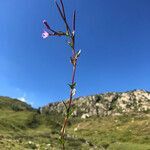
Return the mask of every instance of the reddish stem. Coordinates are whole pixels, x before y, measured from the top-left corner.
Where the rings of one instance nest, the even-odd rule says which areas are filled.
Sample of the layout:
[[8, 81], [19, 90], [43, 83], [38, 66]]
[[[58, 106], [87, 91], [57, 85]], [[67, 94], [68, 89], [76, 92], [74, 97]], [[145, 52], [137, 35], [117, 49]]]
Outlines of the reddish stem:
[[[67, 114], [64, 120], [63, 126], [61, 130], [61, 139], [64, 139], [64, 136], [65, 130], [69, 117]], [[75, 65], [73, 67], [72, 77], [72, 81], [71, 82], [73, 86], [75, 80], [76, 66], [77, 60], [75, 60]], [[71, 89], [70, 92], [69, 106], [68, 107], [70, 113], [70, 110], [72, 102], [73, 96], [73, 92], [72, 94], [73, 89]], [[73, 59], [75, 56], [75, 51], [74, 46], [75, 48], [74, 41], [74, 36], [70, 37], [72, 38], [73, 46], [72, 47]], [[65, 147], [63, 142], [63, 150], [65, 150]]]

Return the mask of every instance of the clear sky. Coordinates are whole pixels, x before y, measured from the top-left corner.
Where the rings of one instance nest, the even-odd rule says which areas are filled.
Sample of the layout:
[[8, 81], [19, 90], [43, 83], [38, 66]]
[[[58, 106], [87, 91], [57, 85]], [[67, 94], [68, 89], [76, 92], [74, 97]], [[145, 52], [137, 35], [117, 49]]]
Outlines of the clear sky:
[[[77, 96], [82, 96], [105, 92], [112, 91], [124, 91], [136, 89], [141, 89], [150, 90], [150, 0], [64, 0], [68, 17], [72, 17], [72, 11], [75, 7], [77, 11], [77, 33], [76, 48], [82, 50], [81, 56], [78, 62], [76, 81], [77, 81]], [[71, 54], [71, 50], [66, 44], [66, 39], [54, 38], [42, 39], [41, 34], [44, 28], [41, 20], [46, 19], [54, 29], [63, 29], [63, 23], [60, 18], [53, 0], [1, 0], [0, 3], [0, 95], [14, 97], [24, 100], [36, 107], [52, 102], [68, 98], [69, 94], [69, 88], [67, 85], [71, 79], [72, 66], [69, 62], [69, 58]]]

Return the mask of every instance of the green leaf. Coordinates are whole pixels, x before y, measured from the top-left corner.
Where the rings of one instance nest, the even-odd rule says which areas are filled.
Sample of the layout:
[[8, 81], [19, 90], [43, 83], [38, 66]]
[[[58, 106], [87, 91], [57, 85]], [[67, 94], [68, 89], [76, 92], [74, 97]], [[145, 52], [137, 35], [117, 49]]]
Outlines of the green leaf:
[[67, 30], [66, 35], [68, 38], [69, 36], [69, 32]]
[[71, 107], [70, 108], [69, 110], [68, 108], [67, 117], [68, 119], [72, 114], [74, 112], [75, 108]]
[[61, 144], [65, 144], [65, 139], [64, 139], [60, 137], [59, 140], [60, 145]]
[[72, 83], [74, 84], [68, 84], [72, 90], [73, 89], [76, 87], [76, 82]]
[[69, 46], [72, 47], [73, 47], [73, 43], [72, 42], [68, 42]]
[[67, 114], [67, 118], [69, 118], [71, 116], [72, 112], [69, 108]]
[[63, 101], [62, 101], [66, 109], [67, 111], [67, 106], [65, 102]]

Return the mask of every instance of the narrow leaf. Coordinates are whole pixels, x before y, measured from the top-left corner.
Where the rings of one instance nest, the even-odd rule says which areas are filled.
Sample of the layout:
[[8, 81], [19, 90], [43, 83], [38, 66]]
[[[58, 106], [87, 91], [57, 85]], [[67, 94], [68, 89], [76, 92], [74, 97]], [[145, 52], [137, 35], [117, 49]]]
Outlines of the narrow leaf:
[[62, 101], [66, 109], [67, 111], [67, 106], [65, 102], [63, 101]]
[[75, 87], [72, 91], [72, 95], [73, 97], [76, 93], [76, 91]]
[[43, 24], [45, 25], [47, 29], [50, 29], [50, 27], [46, 20], [43, 20]]
[[75, 33], [75, 27], [76, 21], [75, 23], [76, 19], [76, 10], [74, 10], [73, 15], [73, 21], [72, 25], [73, 33]]
[[73, 43], [72, 42], [68, 42], [69, 46], [72, 47], [73, 47]]
[[76, 85], [76, 82], [72, 84], [67, 84], [69, 85], [71, 89], [74, 89]]
[[61, 6], [62, 6], [62, 10], [64, 18], [66, 18], [65, 12], [64, 5], [62, 0], [60, 0]]
[[63, 20], [64, 20], [64, 17], [62, 12], [57, 2], [55, 1], [57, 8]]
[[59, 140], [60, 144], [64, 144], [65, 142], [65, 140], [64, 139], [60, 137]]
[[77, 51], [77, 52], [75, 57], [78, 58], [80, 56], [81, 52], [81, 50]]
[[69, 33], [70, 32], [66, 31], [66, 36], [69, 37]]

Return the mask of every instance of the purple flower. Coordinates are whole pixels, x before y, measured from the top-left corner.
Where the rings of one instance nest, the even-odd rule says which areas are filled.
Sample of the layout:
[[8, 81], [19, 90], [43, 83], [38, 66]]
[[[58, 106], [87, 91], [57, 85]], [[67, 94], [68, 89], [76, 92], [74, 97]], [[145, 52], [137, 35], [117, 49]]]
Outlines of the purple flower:
[[44, 25], [47, 21], [45, 20], [43, 20]]
[[49, 35], [50, 34], [46, 31], [45, 30], [42, 34], [42, 38], [44, 38], [44, 39], [48, 37]]

